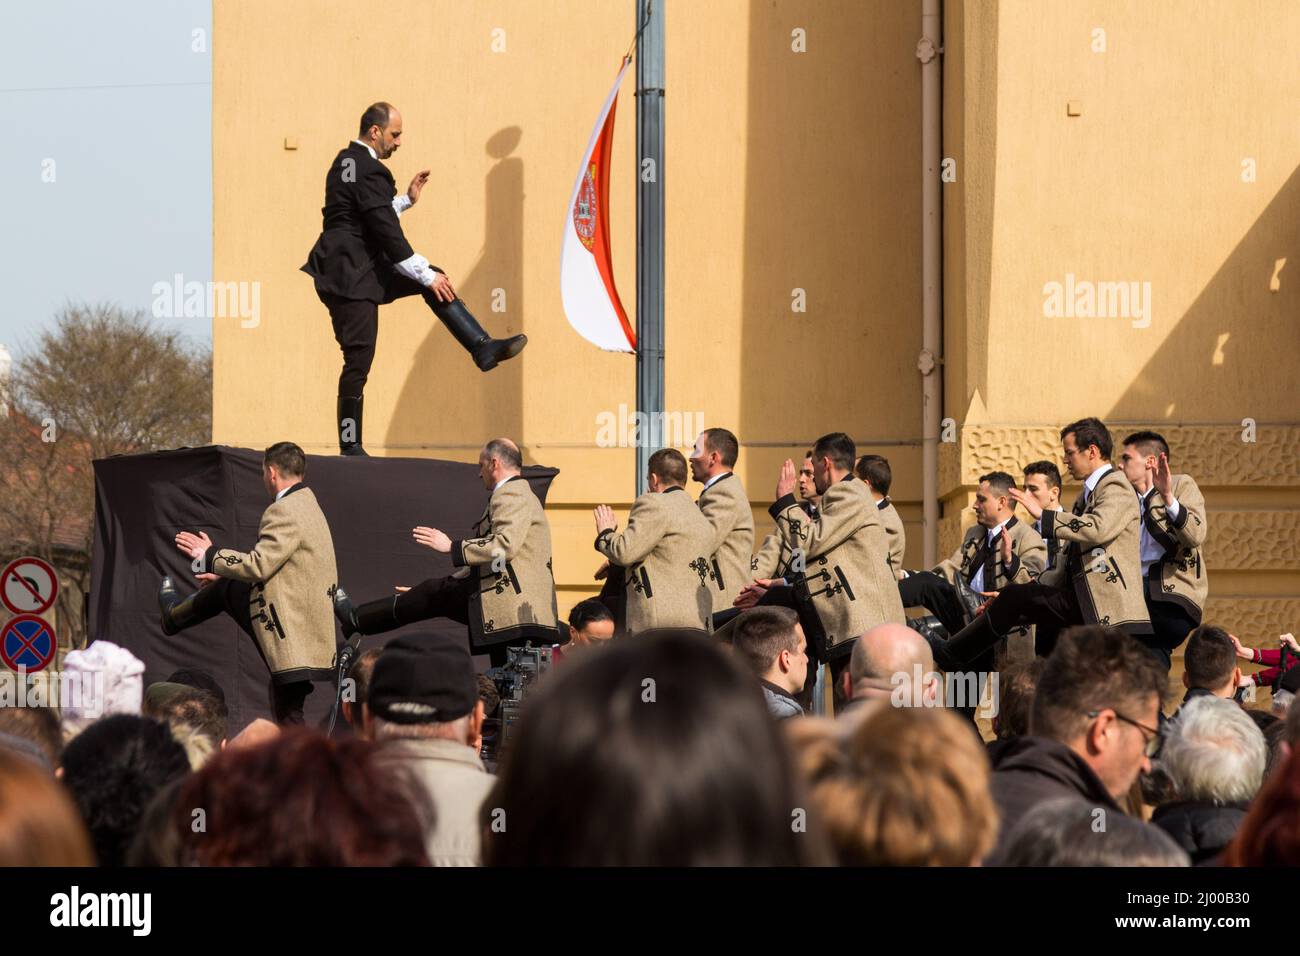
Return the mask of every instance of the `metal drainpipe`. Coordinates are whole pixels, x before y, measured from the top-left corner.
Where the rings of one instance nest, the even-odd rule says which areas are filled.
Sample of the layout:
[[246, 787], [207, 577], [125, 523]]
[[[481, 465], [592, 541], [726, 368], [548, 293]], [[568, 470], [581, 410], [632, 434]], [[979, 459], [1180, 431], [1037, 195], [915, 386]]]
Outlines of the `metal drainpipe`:
[[922, 375], [923, 397], [922, 493], [924, 567], [932, 567], [938, 562], [938, 522], [939, 518], [938, 449], [942, 403], [941, 351], [942, 345], [942, 222], [941, 172], [942, 148], [941, 0], [922, 0], [921, 36], [915, 52], [921, 63], [922, 99], [922, 224], [923, 346], [918, 359], [918, 369]]

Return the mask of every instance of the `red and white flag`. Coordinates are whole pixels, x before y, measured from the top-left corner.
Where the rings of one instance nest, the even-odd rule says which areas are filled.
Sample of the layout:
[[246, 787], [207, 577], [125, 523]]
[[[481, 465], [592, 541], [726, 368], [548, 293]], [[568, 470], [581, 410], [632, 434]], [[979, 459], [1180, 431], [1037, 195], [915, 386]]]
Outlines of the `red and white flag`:
[[615, 285], [610, 248], [609, 174], [617, 96], [623, 77], [631, 62], [630, 58], [625, 60], [604, 103], [587, 147], [569, 203], [565, 223], [561, 259], [561, 288], [563, 307], [570, 324], [587, 340], [604, 350], [636, 353], [636, 334], [629, 322]]

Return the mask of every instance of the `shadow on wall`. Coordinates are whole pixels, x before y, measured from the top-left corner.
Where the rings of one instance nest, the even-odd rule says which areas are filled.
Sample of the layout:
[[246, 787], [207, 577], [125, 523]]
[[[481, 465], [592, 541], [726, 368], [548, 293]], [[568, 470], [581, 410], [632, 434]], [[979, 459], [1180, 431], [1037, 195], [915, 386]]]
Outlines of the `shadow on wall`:
[[[466, 436], [519, 436], [522, 429], [522, 370], [520, 358], [507, 362], [483, 374], [432, 313], [425, 311], [429, 324], [415, 351], [414, 361], [395, 406], [384, 443], [402, 456], [410, 446], [465, 443]], [[495, 161], [485, 180], [483, 247], [478, 262], [462, 277], [440, 262], [435, 249], [430, 260], [447, 270], [460, 297], [490, 335], [499, 338], [525, 331], [522, 265], [523, 237], [524, 163], [513, 155], [523, 133], [518, 126], [503, 128], [487, 140], [486, 151]], [[439, 225], [441, 236], [451, 236], [459, 227], [455, 222]], [[505, 311], [492, 311], [503, 295]]]
[[[1300, 402], [1296, 401], [1297, 352], [1300, 348], [1300, 170], [1298, 166], [1185, 313], [1135, 380], [1110, 410], [1106, 418], [1125, 421], [1212, 421], [1232, 424], [1250, 416], [1257, 421], [1300, 421]], [[1160, 324], [1158, 290], [1154, 290], [1152, 331]], [[1275, 276], [1279, 291], [1269, 291], [1280, 259], [1287, 263]]]
[[[744, 442], [807, 441], [829, 431], [844, 430], [863, 443], [921, 438], [921, 388], [914, 364], [921, 345], [920, 180], [920, 69], [914, 53], [920, 22], [920, 3], [891, 0], [789, 0], [778, 5], [754, 0], [749, 7], [748, 103], [742, 327], [740, 436]], [[795, 28], [806, 30], [806, 53], [792, 50]], [[795, 289], [805, 290], [806, 312], [795, 312]]]

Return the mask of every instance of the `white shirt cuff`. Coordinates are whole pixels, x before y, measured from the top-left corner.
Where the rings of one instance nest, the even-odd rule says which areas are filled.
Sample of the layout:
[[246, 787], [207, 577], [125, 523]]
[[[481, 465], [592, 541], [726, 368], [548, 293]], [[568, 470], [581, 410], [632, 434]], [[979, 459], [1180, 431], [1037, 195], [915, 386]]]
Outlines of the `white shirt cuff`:
[[426, 258], [418, 254], [414, 254], [408, 258], [399, 262], [394, 266], [397, 271], [423, 286], [428, 286], [433, 280], [436, 273], [430, 266]]
[[1166, 514], [1170, 520], [1176, 520], [1180, 510], [1180, 506], [1178, 502], [1175, 498], [1171, 497], [1167, 503]]
[[403, 193], [394, 197], [392, 204], [394, 211], [399, 217], [401, 213], [412, 206], [413, 204], [408, 195]]

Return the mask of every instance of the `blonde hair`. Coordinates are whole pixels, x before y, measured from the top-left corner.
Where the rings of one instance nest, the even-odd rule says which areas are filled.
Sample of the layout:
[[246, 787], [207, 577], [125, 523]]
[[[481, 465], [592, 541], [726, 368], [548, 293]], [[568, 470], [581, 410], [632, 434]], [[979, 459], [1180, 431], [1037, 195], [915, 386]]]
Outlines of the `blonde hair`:
[[173, 739], [183, 748], [192, 771], [198, 771], [214, 756], [218, 749], [217, 743], [210, 735], [187, 723], [177, 722], [169, 725]]
[[883, 702], [865, 707], [859, 719], [849, 723], [812, 719], [789, 723], [788, 732], [811, 795], [810, 821], [826, 836], [840, 865], [891, 866], [967, 866], [977, 864], [994, 847], [998, 818], [989, 789], [990, 769], [987, 756], [973, 728], [943, 709], [895, 708]]

